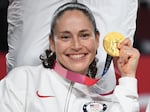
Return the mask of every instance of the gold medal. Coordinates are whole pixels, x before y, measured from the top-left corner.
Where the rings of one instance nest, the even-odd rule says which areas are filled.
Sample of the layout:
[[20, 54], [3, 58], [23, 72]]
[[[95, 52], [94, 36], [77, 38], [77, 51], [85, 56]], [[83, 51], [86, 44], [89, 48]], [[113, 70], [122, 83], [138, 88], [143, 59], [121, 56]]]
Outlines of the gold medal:
[[117, 32], [111, 32], [109, 33], [104, 37], [103, 44], [105, 51], [110, 55], [114, 57], [119, 56], [119, 49], [117, 48], [118, 44], [124, 40], [124, 36], [121, 34]]

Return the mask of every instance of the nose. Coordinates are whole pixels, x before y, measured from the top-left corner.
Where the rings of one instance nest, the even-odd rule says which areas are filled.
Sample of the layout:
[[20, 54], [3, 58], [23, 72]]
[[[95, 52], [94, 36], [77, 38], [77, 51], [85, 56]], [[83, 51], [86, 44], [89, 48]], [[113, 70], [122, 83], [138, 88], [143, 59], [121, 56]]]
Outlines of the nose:
[[77, 51], [81, 49], [82, 47], [81, 40], [78, 38], [74, 38], [72, 41], [72, 49], [77, 50]]

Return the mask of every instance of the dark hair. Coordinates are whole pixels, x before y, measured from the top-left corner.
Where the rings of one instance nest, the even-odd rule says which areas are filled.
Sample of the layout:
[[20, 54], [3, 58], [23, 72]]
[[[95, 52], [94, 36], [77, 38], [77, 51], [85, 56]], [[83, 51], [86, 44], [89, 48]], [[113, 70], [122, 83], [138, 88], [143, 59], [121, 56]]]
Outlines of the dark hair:
[[[87, 16], [93, 27], [95, 35], [100, 32], [98, 30], [98, 28], [97, 30], [95, 19], [91, 11], [88, 7], [83, 4], [74, 2], [70, 2], [68, 3], [67, 3], [59, 7], [54, 13], [51, 24], [51, 30], [49, 38], [55, 39], [54, 38], [54, 32], [56, 24], [56, 22], [64, 13], [65, 12], [71, 10], [78, 10], [82, 12]], [[54, 53], [50, 50], [46, 50], [46, 57], [41, 55], [40, 58], [43, 62], [43, 66], [46, 68], [51, 68], [52, 70], [54, 63], [54, 62], [56, 59], [56, 54]], [[95, 58], [89, 67], [89, 70], [90, 74], [93, 74], [89, 76], [94, 78], [97, 72], [97, 70], [96, 63]]]
[[56, 25], [56, 21], [60, 18], [59, 17], [64, 14], [64, 12], [71, 10], [78, 10], [82, 12], [87, 16], [93, 27], [95, 35], [97, 32], [98, 34], [98, 30], [96, 24], [95, 19], [90, 9], [86, 6], [84, 4], [72, 2], [68, 2], [70, 3], [67, 3], [59, 7], [54, 13], [53, 18], [51, 24], [51, 31], [50, 35], [52, 35], [49, 37], [54, 38], [54, 30]]

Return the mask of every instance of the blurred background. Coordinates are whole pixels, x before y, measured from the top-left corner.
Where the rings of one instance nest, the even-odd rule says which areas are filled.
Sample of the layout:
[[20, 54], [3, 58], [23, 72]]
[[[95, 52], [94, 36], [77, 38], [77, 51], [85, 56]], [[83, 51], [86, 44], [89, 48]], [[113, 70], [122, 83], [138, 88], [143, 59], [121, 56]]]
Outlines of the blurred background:
[[137, 21], [137, 29], [135, 35], [135, 42], [134, 40], [135, 44], [134, 42], [135, 47], [137, 47], [143, 55], [150, 55], [150, 28], [149, 30], [150, 22], [150, 0], [139, 0], [139, 7]]
[[140, 96], [139, 98], [141, 109], [141, 111], [139, 112], [145, 112], [145, 109], [147, 105], [148, 101], [149, 99], [150, 101], [150, 88], [149, 84], [150, 80], [150, 67], [149, 69], [150, 63], [150, 27], [150, 0], [139, 0], [139, 6], [137, 18], [137, 27], [134, 39], [134, 46], [139, 49], [141, 53], [141, 57], [140, 59], [138, 68], [137, 73], [137, 77], [139, 81], [138, 83], [139, 85], [139, 92]]
[[0, 51], [2, 52], [6, 52], [8, 50], [7, 41], [7, 13], [8, 1], [6, 0], [0, 0]]
[[[149, 84], [150, 80], [150, 72], [149, 68], [150, 64], [150, 28], [150, 0], [139, 0], [139, 7], [137, 17], [137, 26], [134, 39], [134, 47], [136, 47], [141, 53], [141, 57], [140, 59], [138, 68], [137, 73], [138, 82], [139, 88], [138, 88], [140, 96], [139, 98], [141, 110], [140, 112], [145, 112], [145, 109], [148, 102], [148, 99], [150, 99], [150, 88]], [[6, 0], [0, 0], [0, 79], [2, 79], [6, 74], [6, 65], [5, 56], [8, 50], [7, 41], [7, 13], [8, 1]]]

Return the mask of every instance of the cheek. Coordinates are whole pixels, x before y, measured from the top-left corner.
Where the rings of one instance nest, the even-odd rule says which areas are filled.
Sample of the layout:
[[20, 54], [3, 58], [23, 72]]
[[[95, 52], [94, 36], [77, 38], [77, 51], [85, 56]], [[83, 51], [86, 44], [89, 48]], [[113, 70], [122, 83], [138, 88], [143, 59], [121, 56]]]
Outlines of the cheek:
[[56, 42], [55, 45], [55, 52], [57, 53], [61, 53], [65, 51], [66, 48], [67, 50], [67, 44], [59, 42]]
[[93, 52], [95, 52], [97, 49], [97, 44], [95, 40], [94, 39], [85, 44], [87, 48], [91, 50]]

